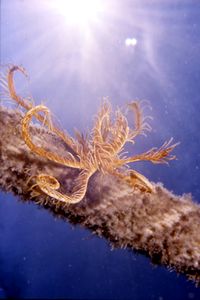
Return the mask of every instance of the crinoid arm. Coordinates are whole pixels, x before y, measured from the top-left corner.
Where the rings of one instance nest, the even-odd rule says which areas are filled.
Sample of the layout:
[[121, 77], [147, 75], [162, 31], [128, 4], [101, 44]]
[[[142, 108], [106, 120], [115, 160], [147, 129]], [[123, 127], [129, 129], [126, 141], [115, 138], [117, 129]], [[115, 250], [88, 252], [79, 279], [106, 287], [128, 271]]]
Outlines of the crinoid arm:
[[[29, 131], [30, 123], [33, 116], [41, 116], [42, 119], [45, 120], [46, 125], [50, 125], [50, 130], [56, 134], [57, 134], [57, 130], [55, 129], [54, 128], [50, 119], [50, 113], [49, 109], [45, 106], [41, 105], [38, 105], [31, 109], [27, 112], [22, 120], [22, 136], [25, 142], [30, 149], [32, 151], [37, 154], [54, 162], [64, 165], [68, 167], [76, 168], [80, 168], [82, 167], [80, 162], [69, 152], [66, 153], [66, 157], [63, 157], [53, 152], [46, 150], [42, 147], [35, 145], [32, 140]], [[44, 117], [38, 114], [42, 112], [44, 113], [46, 117]]]
[[42, 192], [51, 197], [59, 201], [59, 202], [63, 202], [67, 204], [74, 204], [80, 202], [84, 197], [87, 190], [87, 187], [89, 179], [93, 172], [88, 171], [86, 170], [82, 170], [79, 175], [75, 181], [75, 185], [71, 193], [69, 194], [64, 194], [58, 191], [60, 187], [60, 185], [58, 181], [55, 177], [45, 174], [39, 174], [36, 178], [36, 184], [35, 184], [30, 188], [32, 189], [38, 186]]
[[[6, 73], [7, 74], [2, 74], [0, 80], [0, 84], [3, 88], [4, 92], [3, 97], [5, 97], [11, 99], [26, 110], [27, 111], [34, 107], [33, 103], [27, 99], [22, 98], [21, 96], [17, 94], [14, 81], [14, 76], [15, 72], [21, 72], [27, 79], [28, 75], [26, 71], [23, 67], [15, 65], [11, 65], [8, 69]], [[67, 134], [55, 127], [54, 128], [54, 133], [60, 137], [75, 153], [75, 144], [73, 139]], [[43, 123], [50, 128], [51, 124], [48, 124], [48, 120], [47, 119], [45, 120], [43, 116], [39, 114], [34, 113], [35, 118], [42, 123]]]
[[134, 116], [134, 129], [130, 129], [129, 127], [129, 133], [127, 141], [135, 143], [134, 142], [135, 137], [141, 134], [145, 134], [145, 131], [151, 131], [151, 126], [145, 121], [149, 118], [150, 119], [152, 118], [149, 116], [143, 116], [143, 111], [146, 106], [144, 105], [142, 108], [142, 104], [146, 101], [132, 101], [132, 102], [128, 104], [128, 111], [129, 111], [133, 112]]
[[83, 161], [87, 159], [88, 155], [89, 152], [90, 154], [91, 149], [89, 135], [87, 134], [85, 135], [76, 129], [74, 129], [75, 138], [74, 143], [74, 148], [76, 152], [77, 153], [79, 158]]
[[104, 101], [102, 104], [98, 113], [95, 117], [95, 123], [94, 127], [92, 131], [94, 144], [101, 144], [105, 143], [108, 138], [109, 132], [109, 130], [111, 126], [110, 113], [111, 115], [111, 106], [109, 102], [108, 101]]
[[[143, 117], [142, 100], [141, 102], [137, 101], [134, 101], [128, 104], [129, 111], [134, 112], [135, 129], [131, 129], [129, 128], [127, 119], [123, 113], [118, 109], [115, 114], [115, 121], [112, 123], [110, 119], [111, 107], [108, 102], [104, 102], [96, 118], [96, 122], [93, 131], [93, 136], [94, 144], [96, 148], [97, 152], [101, 151], [108, 155], [113, 156], [118, 154], [122, 151], [124, 146], [126, 142], [130, 142], [134, 143], [134, 139], [137, 135], [142, 134], [146, 131], [150, 131], [151, 129], [150, 125], [146, 121], [147, 118], [151, 118], [149, 116]], [[99, 153], [96, 153], [96, 156], [98, 156]]]
[[23, 67], [15, 65], [10, 65], [6, 71], [5, 74], [2, 71], [1, 73], [0, 84], [3, 88], [4, 89], [4, 93], [3, 96], [9, 99], [11, 99], [19, 105], [27, 110], [31, 109], [33, 106], [32, 101], [29, 100], [31, 99], [25, 99], [19, 95], [17, 94], [14, 81], [14, 76], [15, 72], [19, 72], [23, 74], [27, 79], [28, 77], [28, 75], [26, 71]]
[[95, 122], [94, 126], [92, 130], [92, 144], [94, 151], [95, 161], [96, 159], [97, 164], [101, 164], [101, 158], [108, 156], [110, 156], [110, 153], [112, 153], [114, 149], [110, 147], [110, 146], [107, 141], [110, 133], [109, 130], [111, 126], [110, 113], [111, 115], [111, 106], [109, 102], [108, 101], [104, 101], [98, 113], [95, 118]]
[[127, 141], [129, 132], [128, 122], [126, 118], [119, 109], [118, 109], [115, 114], [115, 121], [113, 125], [110, 130], [112, 134], [112, 139], [110, 143], [113, 149], [114, 149], [114, 153], [112, 154], [116, 154], [118, 153], [122, 150], [124, 146]]
[[153, 163], [168, 163], [169, 160], [172, 160], [176, 158], [176, 156], [174, 155], [170, 155], [170, 152], [180, 143], [171, 144], [173, 140], [173, 138], [169, 139], [171, 140], [165, 142], [160, 148], [153, 148], [148, 151], [141, 154], [136, 155], [128, 158], [120, 159], [118, 163], [120, 165], [129, 164], [127, 163], [135, 162], [143, 160], [151, 161]]
[[129, 186], [135, 189], [139, 189], [141, 192], [145, 192], [150, 193], [155, 192], [155, 189], [152, 183], [144, 176], [138, 172], [134, 170], [130, 170], [123, 172], [123, 173], [116, 170], [112, 173], [112, 174], [118, 177], [129, 184]]
[[113, 155], [118, 153], [123, 147], [125, 144], [127, 140], [128, 134], [128, 123], [126, 117], [122, 114], [120, 110], [118, 109], [115, 114], [115, 120], [113, 124], [111, 121], [111, 116], [110, 118], [111, 111], [111, 107], [108, 101], [107, 101], [102, 104], [102, 106], [96, 118], [96, 121], [93, 130], [93, 139], [94, 145], [96, 148], [98, 152], [100, 148], [101, 150], [109, 155]]
[[147, 178], [141, 174], [134, 170], [130, 170], [129, 175], [129, 184], [134, 187], [138, 188], [139, 190], [143, 192], [147, 192], [150, 193], [155, 192], [155, 188]]

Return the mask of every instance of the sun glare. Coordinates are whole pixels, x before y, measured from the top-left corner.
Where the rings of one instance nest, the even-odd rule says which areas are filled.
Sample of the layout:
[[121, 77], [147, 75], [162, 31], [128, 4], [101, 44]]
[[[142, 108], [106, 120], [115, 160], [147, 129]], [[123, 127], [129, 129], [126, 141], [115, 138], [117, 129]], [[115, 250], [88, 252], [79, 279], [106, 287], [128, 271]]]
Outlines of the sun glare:
[[98, 16], [98, 13], [103, 9], [101, 0], [57, 0], [56, 2], [55, 0], [55, 5], [61, 15], [65, 16], [67, 22], [78, 25], [85, 25], [93, 21], [97, 20]]

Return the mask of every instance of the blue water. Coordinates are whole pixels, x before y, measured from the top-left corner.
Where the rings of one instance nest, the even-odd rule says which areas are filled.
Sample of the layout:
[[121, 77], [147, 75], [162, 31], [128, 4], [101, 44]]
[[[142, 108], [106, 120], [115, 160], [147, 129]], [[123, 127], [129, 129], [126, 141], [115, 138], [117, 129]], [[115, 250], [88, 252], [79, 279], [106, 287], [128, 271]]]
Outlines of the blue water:
[[[170, 165], [153, 165], [141, 162], [132, 166], [155, 182], [160, 181], [170, 190], [177, 194], [192, 193], [195, 200], [200, 202], [200, 141], [199, 136], [200, 120], [199, 116], [200, 100], [199, 92], [200, 74], [200, 2], [192, 0], [139, 0], [101, 1], [103, 8], [88, 24], [70, 23], [68, 17], [64, 16], [55, 4], [60, 1], [34, 0], [25, 1], [15, 0], [1, 0], [1, 64], [10, 63], [23, 65], [31, 77], [27, 83], [22, 76], [17, 76], [18, 91], [23, 94], [30, 93], [38, 104], [42, 102], [49, 106], [58, 122], [72, 134], [74, 127], [84, 131], [92, 127], [93, 117], [98, 109], [103, 96], [108, 96], [114, 108], [124, 106], [133, 99], [145, 99], [149, 101], [153, 110], [146, 113], [153, 116], [151, 123], [153, 130], [146, 138], [142, 136], [138, 138], [135, 145], [127, 147], [131, 154], [145, 151], [154, 146], [159, 146], [166, 140], [173, 136], [175, 141], [181, 141], [180, 146], [175, 150], [178, 160], [170, 162]], [[89, 231], [79, 227], [74, 228], [66, 222], [56, 219], [48, 212], [31, 203], [23, 204], [11, 195], [0, 193], [0, 298], [36, 298], [99, 299], [156, 299], [160, 300], [173, 299], [200, 299], [200, 291], [182, 275], [178, 276], [162, 267], [154, 267], [147, 258], [127, 250], [111, 250], [106, 241], [91, 235]]]

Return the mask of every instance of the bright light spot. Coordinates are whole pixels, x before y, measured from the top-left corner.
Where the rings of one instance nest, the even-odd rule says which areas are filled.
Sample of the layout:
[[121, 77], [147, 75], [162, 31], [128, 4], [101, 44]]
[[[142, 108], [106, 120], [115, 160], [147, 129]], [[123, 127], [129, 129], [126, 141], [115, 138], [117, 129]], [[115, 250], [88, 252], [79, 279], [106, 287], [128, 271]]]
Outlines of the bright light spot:
[[137, 42], [137, 39], [133, 38], [127, 38], [125, 41], [125, 45], [128, 46], [136, 46]]
[[60, 14], [64, 15], [67, 21], [68, 22], [72, 24], [83, 25], [85, 25], [91, 21], [95, 21], [98, 17], [98, 13], [102, 11], [103, 9], [102, 4], [102, 0], [59, 0], [55, 1], [55, 7], [59, 10]]

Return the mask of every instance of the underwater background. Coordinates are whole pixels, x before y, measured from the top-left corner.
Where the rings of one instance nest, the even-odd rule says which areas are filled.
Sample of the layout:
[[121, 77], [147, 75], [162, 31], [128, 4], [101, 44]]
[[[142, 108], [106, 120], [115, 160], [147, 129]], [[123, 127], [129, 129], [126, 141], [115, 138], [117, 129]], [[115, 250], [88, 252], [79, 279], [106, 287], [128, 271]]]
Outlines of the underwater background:
[[[167, 165], [154, 165], [147, 162], [138, 162], [131, 166], [146, 176], [151, 181], [163, 183], [165, 187], [176, 194], [191, 193], [194, 200], [200, 203], [200, 140], [199, 136], [200, 122], [199, 114], [200, 104], [200, 2], [192, 0], [117, 0], [100, 0], [96, 11], [91, 10], [93, 4], [89, 1], [77, 0], [75, 9], [65, 3], [70, 1], [42, 0], [0, 0], [1, 19], [0, 52], [1, 65], [11, 63], [24, 66], [31, 77], [27, 82], [20, 74], [16, 75], [18, 94], [31, 95], [37, 104], [43, 103], [50, 108], [57, 123], [72, 135], [74, 127], [85, 133], [90, 130], [103, 97], [108, 97], [113, 107], [125, 107], [128, 102], [135, 99], [143, 99], [148, 100], [152, 109], [147, 109], [145, 114], [153, 116], [151, 123], [152, 131], [147, 137], [141, 136], [136, 139], [135, 145], [128, 145], [127, 150], [132, 154], [145, 151], [154, 146], [160, 146], [171, 137], [181, 144], [174, 150], [178, 160], [172, 161]], [[14, 196], [0, 192], [0, 298], [20, 298], [111, 299], [159, 299], [200, 299], [200, 289], [182, 275], [172, 272], [161, 266], [153, 266], [149, 259], [142, 255], [129, 250], [119, 249], [112, 250], [107, 241], [95, 236], [89, 231], [79, 226], [74, 227], [65, 221], [57, 219], [44, 209], [32, 203], [22, 203]], [[10, 106], [7, 102], [0, 104]]]

